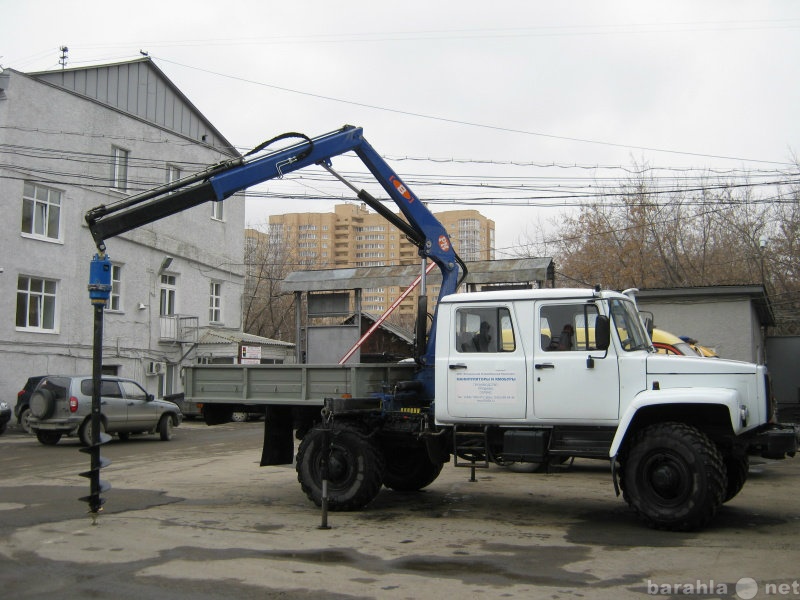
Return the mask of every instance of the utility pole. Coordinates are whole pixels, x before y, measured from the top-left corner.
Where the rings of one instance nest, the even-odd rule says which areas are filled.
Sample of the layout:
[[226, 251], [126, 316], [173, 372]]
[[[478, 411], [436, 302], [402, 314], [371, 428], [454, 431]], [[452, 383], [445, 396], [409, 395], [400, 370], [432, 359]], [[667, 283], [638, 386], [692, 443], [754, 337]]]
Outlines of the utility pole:
[[66, 66], [68, 57], [67, 55], [69, 48], [65, 45], [61, 45], [63, 46], [60, 46], [61, 55], [59, 59], [59, 63], [62, 67], [62, 71]]

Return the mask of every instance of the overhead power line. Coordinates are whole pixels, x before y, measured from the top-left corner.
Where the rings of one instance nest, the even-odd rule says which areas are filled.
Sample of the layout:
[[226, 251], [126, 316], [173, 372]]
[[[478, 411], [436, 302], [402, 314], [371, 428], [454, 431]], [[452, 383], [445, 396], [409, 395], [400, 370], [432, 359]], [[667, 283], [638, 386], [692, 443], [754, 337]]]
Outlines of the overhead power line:
[[516, 128], [482, 123], [432, 115], [349, 100], [312, 92], [299, 90], [198, 67], [160, 57], [153, 57], [161, 61], [212, 75], [293, 94], [375, 110], [440, 122], [477, 128], [565, 141], [669, 154], [710, 158], [767, 164], [790, 164], [785, 162], [710, 154], [607, 141], [524, 130]]

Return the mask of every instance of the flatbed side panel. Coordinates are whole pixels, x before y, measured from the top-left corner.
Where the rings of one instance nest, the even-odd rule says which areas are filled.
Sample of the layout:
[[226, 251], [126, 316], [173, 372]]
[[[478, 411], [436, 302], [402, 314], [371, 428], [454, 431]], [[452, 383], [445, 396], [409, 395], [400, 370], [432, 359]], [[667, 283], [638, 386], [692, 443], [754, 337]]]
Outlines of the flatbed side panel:
[[416, 368], [413, 364], [360, 364], [356, 365], [205, 365], [185, 367], [185, 400], [197, 403], [232, 403], [254, 405], [281, 404], [292, 405], [321, 405], [324, 397], [341, 397], [348, 394], [354, 397], [360, 397], [382, 392], [385, 385], [393, 386], [399, 381], [413, 379]]

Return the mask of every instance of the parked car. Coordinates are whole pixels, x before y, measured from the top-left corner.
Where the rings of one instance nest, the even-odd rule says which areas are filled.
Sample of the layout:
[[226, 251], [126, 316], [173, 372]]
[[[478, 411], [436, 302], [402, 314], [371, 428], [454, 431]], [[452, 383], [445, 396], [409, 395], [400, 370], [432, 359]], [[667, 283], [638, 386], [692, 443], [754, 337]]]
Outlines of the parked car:
[[12, 410], [9, 404], [4, 401], [0, 401], [0, 435], [5, 432], [9, 421], [11, 420], [12, 414]]
[[45, 375], [36, 375], [28, 378], [24, 386], [17, 394], [17, 402], [14, 408], [14, 414], [18, 423], [25, 433], [31, 433], [29, 421], [30, 413], [29, 400], [36, 386]]
[[696, 351], [700, 356], [716, 358], [719, 358], [719, 356], [715, 349], [705, 346], [699, 344], [698, 340], [695, 339], [688, 336], [679, 336], [682, 340], [690, 345], [692, 349]]
[[[91, 376], [46, 376], [39, 383], [30, 398], [30, 427], [42, 444], [49, 445], [57, 444], [63, 435], [78, 435], [83, 445], [90, 445], [92, 441], [91, 412], [93, 382]], [[101, 430], [125, 440], [134, 433], [158, 433], [163, 441], [171, 440], [173, 428], [182, 423], [182, 415], [178, 406], [172, 402], [156, 399], [134, 380], [108, 376], [103, 376], [101, 387]]]
[[653, 345], [659, 353], [664, 354], [682, 356], [702, 356], [699, 352], [693, 349], [691, 345], [672, 333], [655, 328], [653, 331], [651, 337]]

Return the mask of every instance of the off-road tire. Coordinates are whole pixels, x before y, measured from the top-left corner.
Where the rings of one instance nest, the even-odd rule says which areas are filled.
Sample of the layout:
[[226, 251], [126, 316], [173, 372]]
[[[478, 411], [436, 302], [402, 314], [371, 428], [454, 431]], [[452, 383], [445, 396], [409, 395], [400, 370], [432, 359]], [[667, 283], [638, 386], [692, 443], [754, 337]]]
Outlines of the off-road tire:
[[36, 430], [36, 436], [38, 440], [41, 444], [50, 446], [58, 444], [62, 436], [62, 433], [46, 430]]
[[318, 506], [322, 506], [322, 464], [324, 456], [328, 455], [328, 508], [332, 511], [347, 511], [361, 509], [370, 503], [377, 495], [382, 485], [384, 470], [384, 459], [376, 444], [357, 428], [347, 425], [339, 425], [329, 433], [331, 446], [325, 446], [325, 433], [322, 429], [314, 428], [305, 435], [298, 449], [296, 464], [296, 469], [301, 487], [306, 496]]
[[723, 500], [727, 482], [725, 467], [721, 454], [716, 446], [704, 433], [693, 427], [680, 423], [671, 422], [648, 426], [637, 433], [621, 459], [620, 483], [624, 498], [629, 505], [644, 522], [653, 528], [680, 531], [690, 531], [702, 528], [712, 519]]
[[172, 418], [169, 414], [164, 414], [160, 419], [158, 426], [158, 430], [160, 437], [161, 441], [169, 441], [172, 439], [173, 431], [173, 423]]
[[443, 462], [431, 462], [426, 447], [411, 447], [387, 446], [384, 450], [385, 467], [383, 479], [383, 485], [396, 491], [404, 492], [417, 491], [431, 484], [439, 475], [443, 467]]
[[29, 403], [30, 410], [32, 415], [40, 419], [46, 419], [52, 416], [55, 406], [55, 396], [54, 392], [48, 389], [41, 389], [35, 391], [31, 396]]
[[749, 459], [747, 455], [741, 456], [725, 455], [724, 460], [727, 476], [727, 483], [725, 493], [723, 499], [723, 503], [727, 502], [734, 498], [741, 490], [745, 484], [748, 476], [749, 468]]

